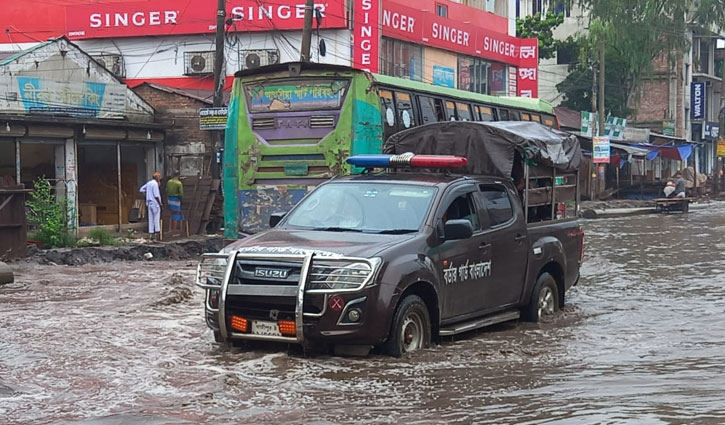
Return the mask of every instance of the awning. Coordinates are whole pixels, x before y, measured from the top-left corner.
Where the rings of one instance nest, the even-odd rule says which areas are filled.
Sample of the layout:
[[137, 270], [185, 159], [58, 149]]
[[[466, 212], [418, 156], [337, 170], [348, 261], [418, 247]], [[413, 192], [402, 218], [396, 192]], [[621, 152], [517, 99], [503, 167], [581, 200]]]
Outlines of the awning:
[[659, 156], [663, 158], [679, 161], [686, 161], [692, 154], [694, 146], [693, 144], [688, 144], [676, 146], [660, 146], [645, 144], [641, 144], [636, 146], [650, 151], [646, 156], [646, 160], [652, 160]]
[[650, 151], [649, 149], [641, 148], [625, 144], [615, 143], [611, 143], [611, 148], [619, 149], [631, 155], [646, 156]]

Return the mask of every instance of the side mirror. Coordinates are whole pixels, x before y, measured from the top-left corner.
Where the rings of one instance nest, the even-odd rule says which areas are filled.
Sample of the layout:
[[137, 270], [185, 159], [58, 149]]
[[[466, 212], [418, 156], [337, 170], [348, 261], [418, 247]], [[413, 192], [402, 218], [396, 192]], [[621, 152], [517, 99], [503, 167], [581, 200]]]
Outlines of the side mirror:
[[467, 239], [471, 237], [473, 233], [472, 223], [468, 220], [462, 219], [457, 219], [455, 220], [449, 220], [445, 223], [444, 228], [444, 232], [445, 240], [458, 240]]
[[286, 213], [280, 213], [282, 212], [278, 213], [273, 213], [270, 215], [269, 222], [270, 228], [274, 228], [286, 215]]

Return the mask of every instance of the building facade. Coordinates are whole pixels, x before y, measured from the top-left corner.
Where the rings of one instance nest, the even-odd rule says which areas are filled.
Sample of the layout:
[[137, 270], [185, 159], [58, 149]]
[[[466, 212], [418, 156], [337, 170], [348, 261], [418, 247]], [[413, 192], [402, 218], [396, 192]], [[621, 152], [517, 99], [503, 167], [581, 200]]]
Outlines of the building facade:
[[[373, 71], [450, 87], [496, 95], [538, 96], [538, 53], [536, 40], [515, 39], [515, 15], [520, 1], [492, 0], [420, 0], [414, 4], [400, 0], [327, 0], [316, 3], [311, 58], [316, 62], [360, 67]], [[103, 1], [79, 4], [71, 0], [59, 0], [52, 3], [30, 0], [19, 5], [3, 5], [0, 23], [9, 30], [0, 35], [0, 51], [12, 51], [40, 40], [65, 35], [102, 62], [132, 88], [146, 82], [177, 88], [213, 89], [214, 33], [216, 26], [215, 3], [202, 0], [156, 0], [152, 2]], [[227, 5], [225, 68], [228, 88], [235, 71], [273, 63], [299, 61], [305, 0], [228, 0]], [[35, 10], [41, 7], [48, 13], [39, 18]]]

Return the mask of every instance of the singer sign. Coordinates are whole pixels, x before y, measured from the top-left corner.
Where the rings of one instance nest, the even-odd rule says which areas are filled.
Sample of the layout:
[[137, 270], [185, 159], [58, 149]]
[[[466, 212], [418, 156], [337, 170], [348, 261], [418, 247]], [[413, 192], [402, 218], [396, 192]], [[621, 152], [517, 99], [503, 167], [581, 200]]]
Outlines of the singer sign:
[[[200, 34], [212, 32], [216, 29], [216, 10], [209, 2], [202, 0], [155, 0], [151, 2], [108, 2], [66, 6], [66, 34], [73, 39], [167, 35]], [[228, 31], [249, 32], [275, 30], [298, 30], [303, 28], [305, 0], [228, 0], [227, 5], [227, 16], [232, 18]], [[324, 16], [320, 28], [346, 28], [347, 24], [345, 16], [344, 0], [317, 0], [314, 7]]]
[[379, 65], [379, 0], [355, 0], [354, 15], [355, 22], [354, 29], [354, 44], [353, 67], [374, 73], [378, 73]]

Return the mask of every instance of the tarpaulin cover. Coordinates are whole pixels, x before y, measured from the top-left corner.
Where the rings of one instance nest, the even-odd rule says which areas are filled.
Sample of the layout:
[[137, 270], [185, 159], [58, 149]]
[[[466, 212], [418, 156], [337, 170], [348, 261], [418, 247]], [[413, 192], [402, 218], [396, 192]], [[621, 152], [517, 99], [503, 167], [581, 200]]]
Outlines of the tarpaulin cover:
[[515, 152], [517, 151], [532, 164], [553, 167], [563, 172], [572, 172], [577, 170], [582, 160], [582, 154], [579, 142], [576, 136], [550, 128], [535, 122], [517, 121], [483, 122], [456, 122], [452, 121], [425, 125], [397, 133], [388, 138], [383, 147], [384, 154], [402, 154], [408, 152], [430, 155], [453, 155], [468, 157], [468, 166], [455, 170], [464, 174], [475, 174], [499, 176], [507, 178], [511, 177]]

